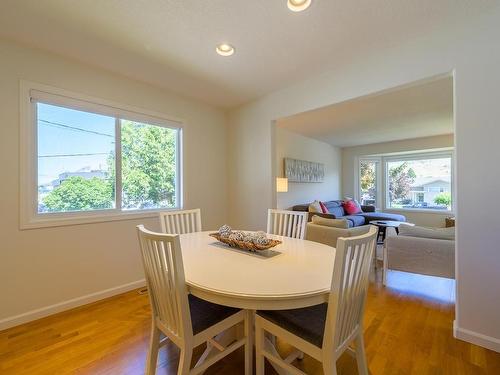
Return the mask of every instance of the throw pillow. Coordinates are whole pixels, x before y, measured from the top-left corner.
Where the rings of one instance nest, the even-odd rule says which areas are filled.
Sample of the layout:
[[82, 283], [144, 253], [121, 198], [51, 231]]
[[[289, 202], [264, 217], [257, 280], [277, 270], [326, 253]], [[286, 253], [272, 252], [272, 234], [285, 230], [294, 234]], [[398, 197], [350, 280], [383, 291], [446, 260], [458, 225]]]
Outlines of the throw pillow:
[[354, 215], [363, 212], [360, 205], [359, 204], [356, 200], [346, 200], [348, 201], [344, 201], [342, 205], [347, 215]]
[[325, 204], [321, 201], [319, 202], [322, 210], [322, 213], [328, 214], [329, 213], [328, 209]]
[[322, 211], [320, 203], [318, 200], [316, 200], [310, 204], [308, 208], [308, 212], [315, 213], [322, 213]]
[[443, 228], [432, 228], [415, 226], [403, 225], [399, 225], [399, 235], [403, 236], [416, 237], [436, 239], [449, 240], [455, 240], [455, 227]]
[[315, 224], [325, 226], [347, 229], [349, 228], [349, 224], [348, 220], [344, 219], [332, 219], [324, 218], [316, 215], [312, 217], [312, 222]]

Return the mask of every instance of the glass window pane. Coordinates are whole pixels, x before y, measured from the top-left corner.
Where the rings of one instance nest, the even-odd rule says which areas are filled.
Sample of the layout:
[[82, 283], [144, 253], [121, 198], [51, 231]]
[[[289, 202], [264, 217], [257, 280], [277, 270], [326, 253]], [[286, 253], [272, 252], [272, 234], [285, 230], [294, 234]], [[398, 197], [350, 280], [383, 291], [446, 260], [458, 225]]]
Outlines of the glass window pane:
[[361, 204], [368, 205], [377, 206], [377, 161], [360, 160], [360, 192]]
[[126, 120], [121, 120], [122, 177], [122, 208], [130, 210], [135, 209], [175, 208], [177, 200], [176, 186], [177, 162], [177, 140], [178, 130]]
[[115, 204], [115, 186], [114, 179], [115, 157], [115, 119], [110, 117], [66, 108], [37, 102], [37, 106], [38, 188], [38, 213], [100, 210], [113, 208]]
[[387, 162], [388, 180], [388, 208], [423, 209], [446, 210], [451, 210], [452, 205], [451, 172], [451, 157], [438, 158], [419, 160], [391, 161]]

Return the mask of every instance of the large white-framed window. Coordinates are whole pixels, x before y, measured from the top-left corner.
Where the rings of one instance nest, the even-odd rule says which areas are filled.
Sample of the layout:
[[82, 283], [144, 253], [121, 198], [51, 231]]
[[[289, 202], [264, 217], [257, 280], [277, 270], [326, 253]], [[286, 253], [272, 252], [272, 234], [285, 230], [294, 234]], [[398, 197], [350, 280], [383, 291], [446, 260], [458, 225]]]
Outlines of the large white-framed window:
[[436, 212], [449, 212], [453, 210], [454, 197], [453, 174], [453, 151], [431, 153], [420, 153], [409, 155], [395, 155], [384, 157], [385, 183], [385, 208], [396, 210], [422, 210]]
[[374, 206], [381, 209], [400, 211], [422, 211], [448, 214], [453, 211], [454, 199], [454, 177], [453, 161], [454, 155], [452, 149], [443, 149], [438, 151], [428, 152], [411, 152], [364, 156], [358, 158], [358, 171], [357, 175], [358, 197], [361, 204]]
[[122, 219], [155, 215], [160, 210], [182, 208], [182, 123], [159, 114], [34, 83], [21, 82], [21, 228], [30, 228]]
[[382, 187], [382, 157], [363, 157], [358, 159], [358, 194], [359, 200], [362, 205], [373, 206], [377, 208], [382, 208], [382, 193], [381, 195]]

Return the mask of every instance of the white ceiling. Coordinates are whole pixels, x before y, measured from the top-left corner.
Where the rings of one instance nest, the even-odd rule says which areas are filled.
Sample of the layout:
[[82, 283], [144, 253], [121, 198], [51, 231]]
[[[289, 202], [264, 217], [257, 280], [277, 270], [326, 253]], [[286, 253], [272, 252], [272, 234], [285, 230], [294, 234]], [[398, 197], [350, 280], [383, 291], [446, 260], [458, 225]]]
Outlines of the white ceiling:
[[335, 146], [344, 147], [399, 140], [453, 133], [453, 80], [451, 76], [427, 82], [419, 83], [403, 88], [398, 88], [374, 95], [358, 98], [278, 120], [276, 125], [308, 137], [320, 140]]
[[[475, 13], [484, 12], [495, 3], [491, 1], [445, 0], [315, 0], [306, 12], [294, 13], [287, 9], [285, 0], [1, 0], [0, 13], [0, 36], [51, 51], [192, 97], [222, 107], [233, 107], [332, 67], [376, 48], [382, 48], [409, 41], [425, 32], [432, 32], [458, 23], [466, 25], [467, 19]], [[215, 53], [215, 44], [227, 41], [235, 46], [236, 54], [228, 58], [222, 58]]]

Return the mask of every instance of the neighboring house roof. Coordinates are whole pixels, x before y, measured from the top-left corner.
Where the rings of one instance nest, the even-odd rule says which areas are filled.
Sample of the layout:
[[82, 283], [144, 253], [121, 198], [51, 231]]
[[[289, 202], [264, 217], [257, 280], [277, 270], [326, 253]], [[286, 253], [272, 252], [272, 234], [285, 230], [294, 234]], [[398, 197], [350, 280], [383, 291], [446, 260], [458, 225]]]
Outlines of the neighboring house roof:
[[451, 181], [449, 176], [445, 176], [441, 177], [430, 177], [416, 178], [413, 184], [412, 183], [412, 187], [421, 187], [437, 182], [443, 182], [447, 184], [450, 184], [450, 180]]
[[58, 178], [50, 182], [49, 184], [55, 187], [59, 186], [63, 181], [67, 179], [75, 176], [82, 177], [86, 179], [90, 179], [94, 177], [105, 178], [107, 174], [107, 170], [93, 170], [89, 167], [85, 167], [73, 172], [64, 172], [59, 174]]

